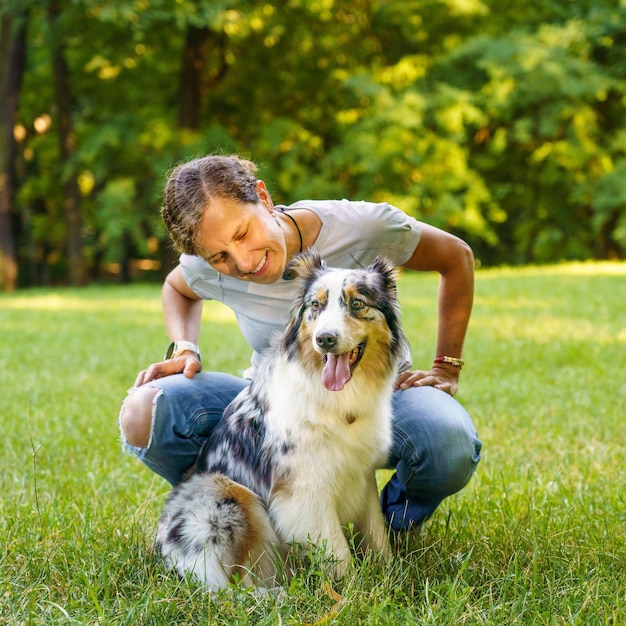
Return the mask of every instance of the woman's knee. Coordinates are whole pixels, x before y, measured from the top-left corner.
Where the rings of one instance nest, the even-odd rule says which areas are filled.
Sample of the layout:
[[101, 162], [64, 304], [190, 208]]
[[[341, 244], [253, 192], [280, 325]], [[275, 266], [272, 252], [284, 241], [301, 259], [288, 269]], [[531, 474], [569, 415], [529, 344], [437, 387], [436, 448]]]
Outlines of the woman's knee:
[[394, 416], [394, 443], [391, 462], [397, 465], [398, 474], [410, 493], [435, 493], [446, 496], [461, 490], [470, 480], [480, 459], [481, 443], [478, 438], [470, 416], [458, 402], [443, 392], [433, 388], [416, 388], [416, 392], [395, 397]]
[[467, 485], [474, 474], [481, 457], [481, 452], [482, 444], [476, 435], [472, 436], [465, 431], [460, 431], [456, 436], [447, 457], [447, 473], [446, 480], [442, 481], [449, 495], [460, 491]]
[[466, 429], [460, 428], [456, 429], [452, 428], [445, 433], [441, 433], [439, 438], [430, 440], [429, 444], [422, 446], [409, 457], [400, 460], [397, 467], [399, 475], [406, 485], [409, 492], [414, 491], [420, 492], [429, 491], [446, 497], [463, 489], [468, 483], [473, 475], [480, 460], [482, 444], [476, 436], [472, 436]]
[[120, 427], [123, 438], [130, 446], [141, 448], [147, 448], [149, 444], [152, 426], [154, 401], [160, 389], [156, 387], [143, 386], [137, 388], [131, 392], [125, 401], [120, 414]]

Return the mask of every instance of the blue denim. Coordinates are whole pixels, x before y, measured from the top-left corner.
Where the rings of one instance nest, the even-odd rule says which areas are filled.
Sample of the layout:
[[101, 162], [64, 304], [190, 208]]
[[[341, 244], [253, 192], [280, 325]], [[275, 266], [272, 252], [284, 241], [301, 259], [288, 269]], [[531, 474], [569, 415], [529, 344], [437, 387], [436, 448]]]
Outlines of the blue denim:
[[482, 446], [470, 417], [464, 408], [450, 395], [434, 387], [425, 386], [396, 391], [393, 398], [393, 441], [388, 467], [397, 470], [381, 492], [381, 504], [388, 526], [395, 531], [406, 529], [427, 519], [444, 499], [464, 488], [472, 476], [481, 457]]
[[[386, 468], [397, 470], [381, 493], [381, 505], [388, 524], [394, 530], [401, 530], [420, 523], [431, 515], [444, 498], [460, 490], [468, 483], [480, 459], [481, 445], [471, 420], [464, 408], [448, 394], [433, 387], [413, 387], [395, 392], [393, 398], [393, 445]], [[203, 443], [219, 420], [225, 408], [249, 381], [227, 374], [202, 371], [190, 380], [181, 374], [152, 381], [147, 385], [161, 389], [154, 402], [152, 430], [147, 448], [136, 448], [124, 442], [124, 448], [173, 485], [179, 483], [185, 471], [194, 463]]]

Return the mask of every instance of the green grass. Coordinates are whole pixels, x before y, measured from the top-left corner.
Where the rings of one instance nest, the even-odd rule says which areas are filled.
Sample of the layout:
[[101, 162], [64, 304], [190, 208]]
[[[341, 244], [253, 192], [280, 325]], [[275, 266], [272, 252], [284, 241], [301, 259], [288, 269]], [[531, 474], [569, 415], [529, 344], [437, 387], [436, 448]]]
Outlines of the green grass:
[[[93, 287], [82, 290], [35, 290], [0, 296], [0, 487], [0, 622], [10, 624], [397, 624], [617, 625], [626, 623], [626, 318], [626, 264], [569, 264], [554, 267], [478, 271], [475, 309], [468, 339], [459, 398], [472, 414], [484, 444], [484, 459], [469, 487], [444, 502], [419, 538], [398, 548], [397, 558], [386, 569], [366, 560], [345, 580], [329, 584], [315, 558], [303, 568], [282, 598], [262, 598], [234, 589], [214, 598], [166, 571], [151, 549], [158, 514], [168, 490], [166, 483], [120, 451], [117, 428], [118, 408], [138, 369], [160, 357], [167, 343], [161, 317], [158, 286]], [[437, 283], [434, 276], [406, 274], [399, 280], [404, 323], [413, 347], [416, 366], [427, 367], [433, 356]], [[206, 307], [201, 344], [207, 365], [236, 373], [247, 365], [248, 351], [230, 315], [212, 303]]]

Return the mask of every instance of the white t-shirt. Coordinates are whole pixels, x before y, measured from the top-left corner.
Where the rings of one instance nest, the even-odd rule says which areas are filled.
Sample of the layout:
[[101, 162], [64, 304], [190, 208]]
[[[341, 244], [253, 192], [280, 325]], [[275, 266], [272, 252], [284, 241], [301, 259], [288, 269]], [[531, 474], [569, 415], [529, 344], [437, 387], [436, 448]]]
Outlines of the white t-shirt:
[[[386, 203], [357, 202], [345, 200], [327, 200], [323, 201], [303, 200], [285, 207], [276, 207], [283, 210], [306, 209], [313, 211], [321, 221], [321, 229], [313, 247], [329, 266], [345, 268], [363, 268], [372, 263], [377, 256], [387, 257], [397, 265], [402, 265], [411, 257], [419, 241], [420, 233], [418, 222], [399, 209]], [[253, 350], [252, 361], [253, 368], [258, 364], [261, 352], [268, 346], [271, 336], [285, 328], [293, 301], [298, 289], [298, 281], [286, 281], [281, 279], [271, 284], [261, 284], [237, 279], [220, 274], [200, 257], [183, 254], [179, 259], [183, 275], [190, 288], [202, 299], [214, 299], [222, 302], [234, 311], [241, 331]], [[410, 355], [406, 355], [408, 363], [404, 363], [402, 369], [410, 366]], [[254, 370], [246, 370], [245, 377], [252, 377]]]

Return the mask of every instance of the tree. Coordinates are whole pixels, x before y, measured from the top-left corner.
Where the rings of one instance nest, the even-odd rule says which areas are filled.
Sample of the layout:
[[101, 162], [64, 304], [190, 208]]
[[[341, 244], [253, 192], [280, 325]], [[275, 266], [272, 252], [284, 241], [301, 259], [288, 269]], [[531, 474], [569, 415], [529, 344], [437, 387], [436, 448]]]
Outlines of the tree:
[[[488, 184], [490, 192], [504, 214], [500, 222], [493, 222], [499, 254], [513, 263], [585, 258], [593, 252], [598, 231], [590, 227], [593, 212], [593, 190], [600, 179], [614, 167], [599, 113], [606, 100], [623, 93], [623, 85], [583, 52], [593, 36], [579, 21], [557, 25], [541, 26], [536, 33], [513, 32], [504, 37], [476, 37], [458, 48], [443, 61], [438, 70], [483, 116], [465, 124], [465, 140], [468, 150], [468, 161]], [[483, 248], [483, 254], [489, 259], [493, 252]]]
[[133, 279], [141, 266], [169, 268], [173, 256], [157, 211], [166, 173], [175, 162], [211, 152], [239, 152], [256, 160], [277, 201], [337, 196], [390, 201], [411, 214], [469, 239], [483, 264], [540, 262], [597, 257], [623, 258], [626, 254], [625, 121], [622, 104], [626, 94], [624, 54], [626, 11], [611, 0], [540, 0], [466, 2], [418, 0], [266, 0], [152, 0], [136, 4], [117, 0], [81, 0], [59, 4], [48, 21], [48, 0], [29, 0], [28, 52], [15, 127], [20, 128], [11, 215], [22, 284], [63, 280], [82, 252], [87, 280], [104, 278]]
[[4, 290], [13, 291], [17, 285], [17, 261], [16, 248], [13, 235], [14, 230], [11, 217], [16, 188], [17, 179], [14, 165], [17, 153], [14, 131], [17, 120], [20, 90], [25, 67], [26, 45], [26, 32], [29, 12], [23, 8], [16, 8], [1, 15], [1, 56], [4, 60], [1, 73], [0, 112], [0, 282]]
[[85, 282], [85, 270], [82, 240], [82, 218], [77, 177], [73, 164], [76, 147], [76, 140], [72, 112], [75, 108], [69, 67], [65, 57], [64, 32], [60, 26], [61, 6], [58, 0], [51, 0], [48, 15], [53, 40], [52, 47], [52, 56], [54, 92], [54, 102], [57, 114], [58, 126], [59, 153], [62, 165], [63, 196], [62, 205], [66, 228], [68, 278], [71, 285], [80, 286]]

